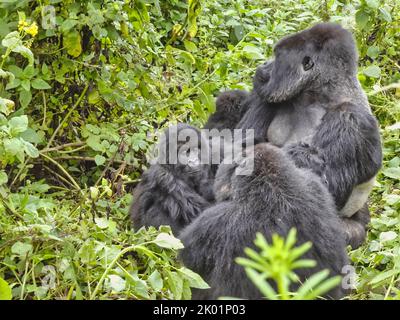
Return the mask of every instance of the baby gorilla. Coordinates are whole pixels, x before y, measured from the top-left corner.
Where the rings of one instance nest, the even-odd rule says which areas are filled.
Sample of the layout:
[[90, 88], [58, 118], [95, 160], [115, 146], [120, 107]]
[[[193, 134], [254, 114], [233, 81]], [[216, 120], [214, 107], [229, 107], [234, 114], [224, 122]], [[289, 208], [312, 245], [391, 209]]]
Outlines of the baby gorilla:
[[[231, 296], [248, 299], [259, 299], [263, 296], [247, 277], [243, 268], [234, 262], [235, 258], [242, 255], [244, 247], [252, 247], [256, 232], [260, 232], [270, 241], [273, 233], [286, 236], [291, 228], [295, 227], [297, 231], [298, 245], [308, 241], [313, 243], [311, 250], [306, 253], [305, 257], [317, 261], [316, 267], [309, 269], [297, 269], [296, 273], [302, 283], [318, 270], [328, 269], [332, 275], [339, 275], [343, 266], [349, 264], [345, 249], [346, 245], [345, 237], [336, 212], [334, 202], [326, 187], [316, 175], [308, 170], [297, 168], [282, 150], [269, 144], [264, 143], [254, 146], [254, 155], [246, 158], [234, 166], [223, 166], [218, 170], [226, 170], [222, 175], [226, 177], [230, 172], [231, 189], [228, 193], [229, 200], [223, 201], [207, 209], [182, 231], [180, 237], [185, 247], [179, 256], [187, 267], [200, 274], [212, 288], [205, 290], [197, 290], [193, 292], [193, 299], [215, 299], [221, 296]], [[248, 175], [237, 175], [237, 170], [244, 167], [254, 160], [254, 171]], [[327, 297], [337, 299], [344, 295], [343, 290], [339, 287], [330, 292]], [[294, 290], [300, 286], [297, 282], [290, 289]], [[226, 194], [216, 194], [223, 200]]]
[[154, 164], [143, 174], [142, 179], [133, 193], [134, 201], [130, 208], [130, 212], [134, 227], [170, 225], [174, 234], [178, 233], [183, 227], [187, 225], [207, 207], [213, 196], [209, 180], [210, 170], [210, 165], [202, 164], [201, 157], [208, 158], [208, 141], [202, 137], [199, 130], [186, 124], [178, 124], [167, 129], [162, 137], [158, 147], [159, 154]]
[[233, 130], [239, 122], [247, 110], [247, 106], [243, 103], [245, 99], [248, 95], [248, 92], [240, 90], [234, 90], [221, 93], [217, 98], [216, 103], [216, 111], [209, 118], [207, 122], [204, 127], [204, 129], [215, 129], [219, 130], [228, 129]]
[[241, 90], [232, 90], [223, 92], [216, 98], [216, 110], [209, 118], [203, 129], [207, 129], [210, 142], [212, 166], [212, 174], [215, 175], [219, 165], [223, 160], [225, 154], [231, 154], [233, 146], [232, 144], [234, 135], [233, 131], [247, 110], [247, 104], [244, 103], [249, 94], [248, 92]]

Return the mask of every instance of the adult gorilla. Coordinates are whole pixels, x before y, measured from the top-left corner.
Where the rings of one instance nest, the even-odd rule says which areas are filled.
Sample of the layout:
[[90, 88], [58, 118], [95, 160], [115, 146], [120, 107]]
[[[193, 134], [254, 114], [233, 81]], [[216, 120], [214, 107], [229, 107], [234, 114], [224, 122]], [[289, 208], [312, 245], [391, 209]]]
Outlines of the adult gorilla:
[[[230, 198], [207, 209], [185, 228], [179, 236], [185, 246], [179, 255], [186, 266], [202, 275], [211, 288], [206, 290], [193, 290], [193, 299], [215, 299], [221, 296], [231, 296], [248, 299], [259, 299], [263, 296], [246, 275], [243, 268], [235, 263], [234, 259], [243, 254], [244, 247], [254, 247], [253, 241], [257, 232], [261, 232], [270, 242], [274, 232], [285, 237], [291, 228], [296, 227], [299, 244], [309, 241], [314, 245], [304, 257], [317, 261], [315, 268], [300, 268], [295, 270], [300, 282], [293, 283], [290, 289], [297, 290], [299, 285], [317, 271], [328, 269], [332, 275], [339, 275], [345, 265], [349, 264], [345, 248], [345, 236], [332, 197], [319, 177], [310, 170], [297, 168], [292, 161], [281, 149], [265, 143], [254, 146], [254, 154], [246, 157], [231, 166], [224, 173], [230, 180]], [[250, 163], [254, 163], [254, 170], [249, 175], [236, 175], [237, 168], [242, 170]], [[340, 286], [327, 294], [327, 298], [343, 298], [344, 292]], [[217, 192], [217, 198], [222, 198]]]
[[312, 155], [317, 152], [325, 164], [323, 178], [335, 200], [336, 206], [348, 233], [348, 242], [354, 247], [360, 246], [365, 237], [365, 226], [369, 220], [369, 213], [366, 202], [373, 185], [376, 175], [382, 164], [382, 152], [378, 124], [370, 109], [366, 96], [357, 80], [357, 54], [352, 34], [338, 25], [330, 23], [323, 23], [282, 39], [274, 49], [275, 59], [267, 62], [258, 68], [254, 80], [254, 88], [250, 95], [244, 102], [248, 110], [238, 125], [240, 129], [255, 129], [255, 136], [285, 149], [292, 157], [299, 167], [307, 167], [316, 171], [321, 167], [315, 167]]

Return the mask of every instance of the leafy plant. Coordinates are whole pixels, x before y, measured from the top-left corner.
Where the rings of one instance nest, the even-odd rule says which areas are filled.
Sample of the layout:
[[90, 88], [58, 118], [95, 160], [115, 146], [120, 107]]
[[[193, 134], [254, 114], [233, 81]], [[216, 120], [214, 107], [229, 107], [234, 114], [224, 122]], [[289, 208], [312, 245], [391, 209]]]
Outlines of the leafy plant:
[[[245, 248], [244, 251], [249, 258], [237, 258], [236, 262], [244, 267], [247, 275], [250, 279], [267, 299], [274, 300], [288, 300], [292, 299], [297, 300], [310, 300], [315, 299], [337, 286], [341, 280], [340, 276], [329, 278], [329, 270], [323, 270], [315, 274], [302, 284], [296, 292], [290, 292], [290, 284], [299, 282], [298, 277], [294, 271], [300, 268], [311, 268], [316, 266], [315, 260], [306, 259], [300, 259], [313, 245], [309, 242], [305, 243], [295, 248], [296, 240], [296, 230], [291, 228], [286, 240], [275, 233], [272, 237], [272, 243], [269, 245], [265, 238], [261, 233], [257, 233], [254, 243], [260, 249], [260, 253], [250, 248]], [[270, 284], [271, 280], [276, 286], [276, 291]]]

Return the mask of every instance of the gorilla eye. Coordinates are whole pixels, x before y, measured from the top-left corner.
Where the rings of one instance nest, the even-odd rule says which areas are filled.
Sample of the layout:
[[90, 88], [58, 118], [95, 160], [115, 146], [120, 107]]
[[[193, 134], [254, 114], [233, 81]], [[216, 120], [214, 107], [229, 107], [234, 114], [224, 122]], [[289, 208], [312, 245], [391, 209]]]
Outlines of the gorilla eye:
[[307, 71], [311, 69], [314, 65], [313, 61], [312, 60], [309, 56], [305, 56], [303, 59], [302, 63], [303, 67], [304, 70]]

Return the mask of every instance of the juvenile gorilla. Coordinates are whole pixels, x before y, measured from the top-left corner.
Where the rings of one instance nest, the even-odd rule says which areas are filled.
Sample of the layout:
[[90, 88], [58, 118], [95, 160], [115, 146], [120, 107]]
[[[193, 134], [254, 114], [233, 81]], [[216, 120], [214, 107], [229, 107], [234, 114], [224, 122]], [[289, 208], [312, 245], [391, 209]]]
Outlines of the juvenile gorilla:
[[201, 150], [208, 156], [208, 141], [202, 137], [198, 129], [185, 124], [178, 124], [167, 129], [162, 137], [158, 147], [159, 155], [155, 162], [142, 176], [141, 181], [136, 188], [133, 195], [134, 199], [130, 212], [134, 227], [170, 225], [172, 230], [176, 234], [202, 212], [209, 204], [213, 197], [210, 180], [210, 165], [201, 164]]
[[307, 167], [315, 171], [315, 161], [309, 161], [311, 153], [318, 152], [325, 163], [324, 177], [333, 196], [340, 216], [350, 225], [345, 226], [349, 233], [349, 242], [356, 247], [365, 239], [365, 225], [369, 220], [369, 212], [366, 203], [376, 175], [381, 166], [382, 154], [379, 130], [376, 119], [372, 114], [366, 97], [357, 79], [357, 55], [354, 41], [350, 33], [337, 24], [324, 23], [285, 38], [278, 42], [274, 50], [276, 58], [259, 67], [254, 78], [254, 89], [244, 103], [248, 106], [248, 110], [239, 124], [238, 128], [255, 130], [255, 136], [260, 137], [277, 146], [284, 148], [301, 167]]
[[[193, 292], [193, 299], [215, 299], [221, 296], [231, 296], [249, 299], [259, 299], [263, 297], [246, 275], [243, 268], [234, 262], [235, 258], [243, 255], [243, 248], [252, 247], [256, 232], [261, 232], [270, 242], [272, 234], [276, 233], [285, 237], [293, 226], [297, 229], [298, 244], [310, 241], [314, 244], [305, 257], [317, 261], [316, 268], [297, 269], [296, 273], [302, 283], [318, 270], [329, 269], [332, 275], [339, 275], [343, 266], [349, 264], [345, 249], [345, 237], [336, 212], [333, 200], [326, 187], [316, 175], [309, 170], [297, 168], [282, 150], [269, 144], [263, 143], [255, 146], [254, 156], [244, 160], [244, 165], [250, 160], [254, 160], [254, 169], [251, 175], [235, 175], [236, 168], [244, 166], [240, 161], [223, 174], [231, 173], [230, 179], [231, 183], [230, 200], [223, 201], [207, 209], [182, 231], [180, 237], [185, 247], [179, 256], [186, 266], [199, 273], [212, 288], [205, 290], [197, 290]], [[329, 292], [328, 297], [337, 299], [343, 296], [343, 290], [339, 287]], [[294, 284], [291, 290], [295, 290], [300, 284]]]

